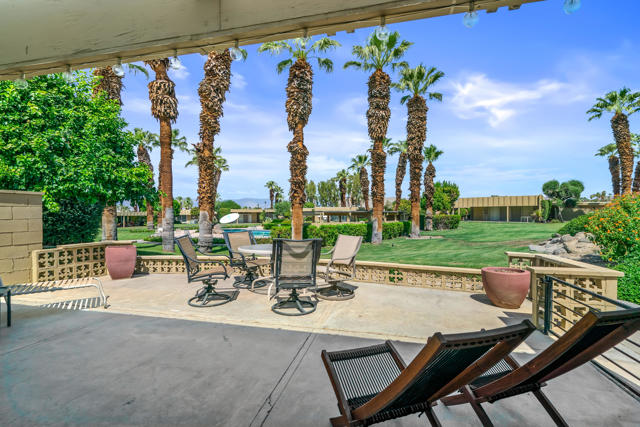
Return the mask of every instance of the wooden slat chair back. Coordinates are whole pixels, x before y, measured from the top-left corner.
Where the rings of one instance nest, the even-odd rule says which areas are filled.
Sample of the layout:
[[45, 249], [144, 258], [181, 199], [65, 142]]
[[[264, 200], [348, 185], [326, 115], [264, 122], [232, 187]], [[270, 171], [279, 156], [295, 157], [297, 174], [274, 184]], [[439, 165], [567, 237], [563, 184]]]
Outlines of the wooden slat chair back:
[[437, 333], [430, 338], [425, 346], [407, 367], [389, 340], [385, 344], [353, 350], [333, 352], [322, 351], [322, 357], [336, 394], [342, 416], [331, 419], [333, 425], [369, 425], [418, 412], [425, 412], [432, 424], [439, 425], [431, 408], [436, 400], [454, 391], [483, 373], [518, 346], [536, 327], [528, 320], [516, 325], [482, 332], [445, 335]]
[[590, 311], [568, 331], [541, 353], [527, 363], [520, 367], [512, 357], [507, 357], [492, 368], [489, 374], [480, 377], [470, 383], [470, 387], [461, 389], [461, 394], [443, 399], [443, 403], [450, 405], [465, 403], [471, 403], [478, 416], [486, 426], [491, 423], [479, 404], [483, 402], [494, 402], [501, 399], [529, 392], [533, 392], [536, 397], [558, 425], [567, 425], [556, 409], [540, 389], [550, 380], [570, 371], [600, 355], [613, 347], [640, 329], [640, 308], [605, 312]]

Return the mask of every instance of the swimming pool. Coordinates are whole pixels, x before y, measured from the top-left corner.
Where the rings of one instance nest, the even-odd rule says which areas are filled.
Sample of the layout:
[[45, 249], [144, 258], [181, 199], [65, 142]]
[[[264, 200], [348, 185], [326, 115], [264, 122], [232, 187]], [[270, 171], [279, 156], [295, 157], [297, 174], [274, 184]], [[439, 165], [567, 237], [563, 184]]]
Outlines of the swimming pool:
[[233, 228], [231, 229], [226, 229], [223, 231], [229, 232], [233, 232], [250, 231], [252, 232], [255, 238], [269, 238], [270, 236], [270, 230], [257, 230], [241, 228]]

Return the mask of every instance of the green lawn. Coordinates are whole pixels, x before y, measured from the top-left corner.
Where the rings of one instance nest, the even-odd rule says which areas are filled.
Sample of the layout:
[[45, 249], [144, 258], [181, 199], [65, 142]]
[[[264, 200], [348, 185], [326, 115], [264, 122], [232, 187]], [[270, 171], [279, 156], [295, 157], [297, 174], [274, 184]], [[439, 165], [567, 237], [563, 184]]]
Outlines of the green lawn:
[[[521, 251], [528, 252], [528, 245], [546, 239], [560, 228], [563, 224], [511, 223], [483, 222], [468, 222], [461, 222], [458, 229], [421, 233], [425, 235], [443, 236], [443, 239], [415, 240], [399, 238], [383, 242], [379, 245], [364, 243], [357, 258], [361, 260], [443, 266], [466, 267], [478, 268], [485, 266], [506, 266], [507, 260], [504, 251]], [[120, 240], [142, 239], [152, 233], [145, 227], [119, 228], [118, 235]], [[167, 255], [170, 253], [163, 252], [160, 244], [138, 243], [138, 255]], [[227, 254], [226, 248], [217, 245], [214, 249], [215, 256]]]
[[358, 256], [359, 260], [379, 261], [412, 264], [477, 268], [487, 266], [507, 266], [507, 259], [503, 251], [521, 251], [528, 252], [528, 245], [548, 238], [560, 228], [563, 224], [509, 223], [473, 222], [461, 222], [458, 229], [422, 233], [426, 235], [444, 236], [442, 239], [418, 240], [412, 240], [401, 238], [383, 242], [379, 245], [364, 243]]

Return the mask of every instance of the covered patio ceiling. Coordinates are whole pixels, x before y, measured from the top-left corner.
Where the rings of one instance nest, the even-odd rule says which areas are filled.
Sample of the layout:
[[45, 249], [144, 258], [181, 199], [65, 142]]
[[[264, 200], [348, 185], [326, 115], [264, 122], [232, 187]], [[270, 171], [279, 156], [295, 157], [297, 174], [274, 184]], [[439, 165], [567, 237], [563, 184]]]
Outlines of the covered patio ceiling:
[[392, 23], [467, 12], [472, 2], [475, 9], [493, 12], [502, 7], [517, 9], [523, 4], [542, 0], [408, 0], [182, 0], [29, 0], [2, 0], [2, 13], [0, 17], [0, 79], [16, 79], [24, 72], [26, 77], [64, 71], [70, 66], [75, 69], [112, 65], [118, 61], [130, 62], [153, 58], [209, 51], [231, 47], [237, 42], [242, 45], [316, 34], [334, 34], [338, 31], [352, 31], [358, 28], [376, 26], [384, 16], [387, 23]]

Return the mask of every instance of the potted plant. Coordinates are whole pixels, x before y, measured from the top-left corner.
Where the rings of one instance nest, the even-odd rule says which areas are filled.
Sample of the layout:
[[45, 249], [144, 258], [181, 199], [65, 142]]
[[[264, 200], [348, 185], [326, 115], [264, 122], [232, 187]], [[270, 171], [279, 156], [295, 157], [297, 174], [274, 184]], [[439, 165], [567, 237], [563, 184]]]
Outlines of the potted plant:
[[512, 309], [520, 307], [529, 292], [530, 282], [530, 271], [508, 267], [483, 267], [481, 271], [484, 289], [488, 297], [494, 305], [503, 308], [508, 308]]
[[132, 277], [135, 269], [137, 257], [137, 250], [135, 245], [114, 245], [105, 247], [105, 261], [108, 273], [113, 280], [128, 278]]

